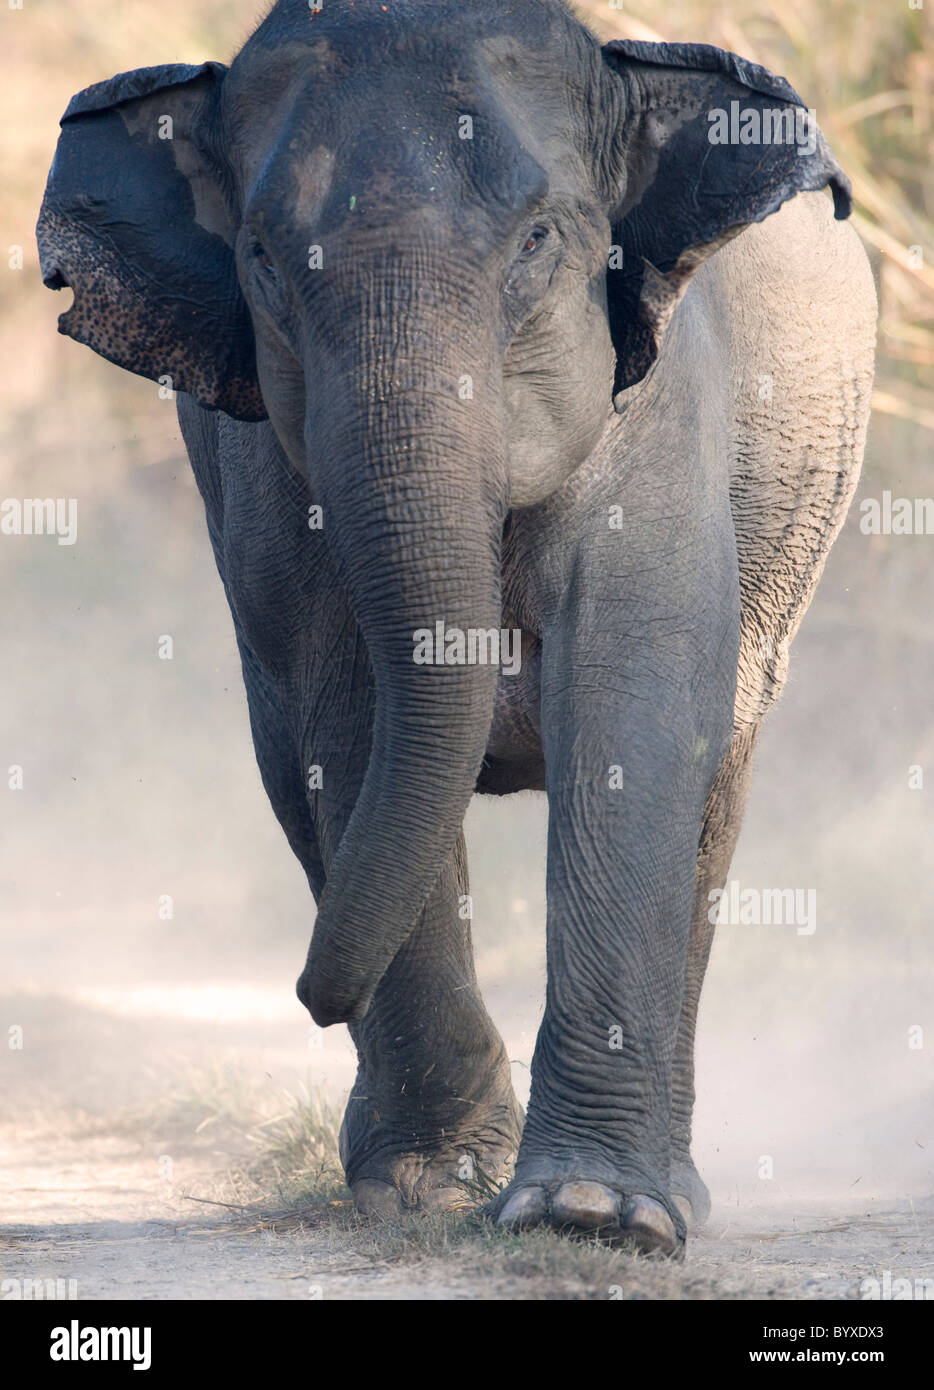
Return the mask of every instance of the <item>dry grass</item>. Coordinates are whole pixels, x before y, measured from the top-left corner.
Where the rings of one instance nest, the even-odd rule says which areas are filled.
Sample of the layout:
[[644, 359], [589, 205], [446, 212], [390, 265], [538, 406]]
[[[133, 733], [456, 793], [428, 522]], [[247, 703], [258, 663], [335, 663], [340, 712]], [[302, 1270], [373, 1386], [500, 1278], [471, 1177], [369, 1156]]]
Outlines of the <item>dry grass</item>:
[[257, 1154], [248, 1171], [253, 1182], [260, 1185], [265, 1193], [273, 1192], [278, 1198], [299, 1209], [311, 1203], [331, 1202], [349, 1198], [338, 1153], [338, 1137], [341, 1119], [340, 1109], [321, 1090], [306, 1085], [281, 1113], [256, 1128], [253, 1136], [257, 1146]]
[[[660, 1258], [639, 1256], [631, 1246], [610, 1246], [596, 1238], [570, 1240], [546, 1229], [514, 1234], [496, 1231], [476, 1209], [379, 1221], [363, 1219], [354, 1208], [343, 1181], [337, 1150], [339, 1112], [324, 1094], [304, 1086], [286, 1113], [253, 1129], [256, 1152], [247, 1164], [229, 1175], [229, 1205], [239, 1213], [230, 1231], [265, 1231], [281, 1236], [311, 1232], [328, 1234], [336, 1247], [352, 1257], [355, 1269], [373, 1271], [401, 1265], [424, 1280], [449, 1289], [485, 1287], [491, 1297], [499, 1288], [514, 1291], [519, 1280], [525, 1297], [581, 1300], [730, 1297], [706, 1276]], [[490, 1198], [497, 1189], [482, 1180], [464, 1194], [478, 1203]]]
[[[545, 1229], [516, 1234], [495, 1231], [476, 1209], [383, 1221], [366, 1220], [355, 1211], [343, 1181], [337, 1150], [340, 1111], [327, 1096], [305, 1085], [294, 1094], [220, 1058], [200, 1066], [168, 1062], [148, 1078], [146, 1102], [92, 1119], [48, 1105], [44, 1126], [29, 1135], [30, 1141], [53, 1138], [88, 1166], [89, 1191], [118, 1181], [145, 1191], [153, 1155], [168, 1152], [185, 1163], [186, 1178], [173, 1195], [187, 1239], [228, 1242], [235, 1251], [253, 1250], [252, 1274], [260, 1278], [267, 1267], [266, 1241], [281, 1242], [280, 1276], [322, 1287], [325, 1296], [416, 1298], [557, 1300], [736, 1299], [788, 1296], [779, 1277], [748, 1279], [721, 1261], [688, 1259], [684, 1264], [639, 1255], [625, 1246], [612, 1247], [594, 1237], [572, 1240]], [[110, 1243], [105, 1233], [96, 1243], [104, 1248]], [[217, 1257], [222, 1264], [229, 1258], [220, 1248]], [[491, 1189], [473, 1194], [483, 1200]]]
[[150, 1070], [141, 1078], [140, 1089], [148, 1097], [137, 1104], [98, 1115], [76, 1112], [71, 1115], [70, 1133], [88, 1137], [106, 1135], [137, 1138], [140, 1143], [171, 1141], [177, 1150], [209, 1149], [214, 1155], [227, 1155], [233, 1165], [227, 1179], [250, 1204], [267, 1207], [273, 1200], [289, 1212], [347, 1196], [337, 1145], [342, 1111], [325, 1092], [309, 1084], [301, 1084], [297, 1094], [279, 1085], [264, 1082], [254, 1073], [219, 1056], [194, 1065], [189, 1059], [168, 1057], [158, 1070]]

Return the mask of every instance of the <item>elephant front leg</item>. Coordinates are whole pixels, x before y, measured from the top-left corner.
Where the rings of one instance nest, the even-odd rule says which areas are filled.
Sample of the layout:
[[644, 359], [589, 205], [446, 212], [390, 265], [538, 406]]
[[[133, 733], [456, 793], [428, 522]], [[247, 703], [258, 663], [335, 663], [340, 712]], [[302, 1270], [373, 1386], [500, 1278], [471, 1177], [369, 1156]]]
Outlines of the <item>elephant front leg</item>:
[[361, 1063], [341, 1132], [341, 1158], [358, 1207], [367, 1214], [397, 1215], [406, 1210], [435, 1210], [470, 1205], [473, 1195], [483, 1193], [485, 1180], [502, 1184], [511, 1174], [521, 1134], [522, 1114], [512, 1088], [510, 1068], [505, 1049], [480, 997], [472, 960], [465, 851], [462, 836], [446, 864], [413, 933], [382, 980], [366, 1018], [351, 1028]]
[[[340, 1137], [341, 1160], [357, 1205], [364, 1213], [394, 1215], [404, 1211], [461, 1205], [471, 1198], [472, 1180], [486, 1172], [499, 1182], [510, 1172], [518, 1148], [522, 1116], [512, 1088], [510, 1067], [503, 1043], [479, 996], [474, 968], [469, 916], [463, 910], [468, 888], [466, 851], [460, 834], [445, 862], [414, 928], [379, 983], [365, 1018], [349, 1028], [358, 1053], [358, 1074], [347, 1105]], [[324, 590], [312, 617], [322, 656], [303, 682], [314, 695], [301, 720], [306, 729], [301, 766], [320, 769], [319, 786], [307, 795], [323, 869], [314, 893], [320, 898], [359, 796], [368, 763], [374, 710], [366, 650], [339, 587]], [[377, 911], [371, 925], [375, 934], [385, 926]]]
[[689, 674], [672, 669], [664, 682], [625, 664], [593, 667], [580, 647], [543, 681], [543, 731], [549, 801], [547, 1003], [533, 1061], [531, 1098], [514, 1181], [492, 1208], [500, 1226], [540, 1224], [634, 1240], [640, 1249], [675, 1254], [683, 1247], [685, 1223], [670, 1191], [672, 1070], [694, 896], [696, 854], [704, 804], [723, 746], [725, 719], [717, 703], [701, 709]]

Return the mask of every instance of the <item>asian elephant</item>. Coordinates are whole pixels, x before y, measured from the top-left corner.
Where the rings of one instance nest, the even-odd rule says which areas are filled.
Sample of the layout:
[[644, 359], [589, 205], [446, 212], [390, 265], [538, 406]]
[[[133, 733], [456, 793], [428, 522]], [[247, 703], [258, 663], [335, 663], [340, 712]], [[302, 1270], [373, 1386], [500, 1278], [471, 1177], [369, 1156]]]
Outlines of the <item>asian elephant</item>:
[[[813, 119], [785, 79], [705, 44], [599, 43], [559, 0], [323, 0], [279, 0], [231, 63], [137, 68], [78, 93], [66, 110], [37, 230], [45, 285], [75, 293], [59, 328], [117, 364], [172, 387], [240, 648], [255, 747], [264, 786], [318, 904], [299, 996], [320, 1026], [348, 1021], [360, 1060], [340, 1139], [345, 1174], [362, 1211], [390, 1213], [462, 1203], [464, 1171], [478, 1168], [504, 1185], [486, 1211], [505, 1228], [546, 1223], [676, 1255], [710, 1200], [690, 1156], [695, 1016], [713, 931], [708, 904], [725, 879], [741, 820], [758, 728], [785, 681], [789, 647], [853, 494], [863, 450], [872, 376], [876, 300], [866, 256], [849, 226], [850, 186]], [[472, 794], [548, 792], [547, 994], [525, 1117], [513, 1096], [508, 1059], [479, 993], [460, 901], [468, 887], [462, 824]]]

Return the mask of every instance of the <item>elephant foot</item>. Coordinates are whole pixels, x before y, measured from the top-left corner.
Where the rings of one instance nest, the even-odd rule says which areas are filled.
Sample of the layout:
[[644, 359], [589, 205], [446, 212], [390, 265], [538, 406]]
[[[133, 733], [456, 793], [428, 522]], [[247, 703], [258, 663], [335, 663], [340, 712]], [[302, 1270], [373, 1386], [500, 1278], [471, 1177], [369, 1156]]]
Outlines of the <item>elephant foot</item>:
[[392, 1220], [413, 1213], [425, 1214], [470, 1209], [488, 1197], [488, 1187], [496, 1187], [509, 1179], [516, 1152], [504, 1155], [464, 1150], [443, 1157], [414, 1153], [397, 1154], [385, 1160], [382, 1177], [364, 1176], [349, 1184], [355, 1204], [361, 1215], [377, 1219]]
[[381, 1115], [379, 1122], [363, 1125], [346, 1120], [341, 1137], [341, 1153], [355, 1205], [362, 1216], [392, 1220], [411, 1213], [426, 1214], [472, 1208], [487, 1200], [511, 1178], [521, 1134], [522, 1110], [514, 1100], [496, 1109], [484, 1124], [474, 1115], [469, 1131], [465, 1125], [459, 1132], [448, 1127], [426, 1142], [427, 1125], [420, 1139], [410, 1131], [403, 1135]]
[[421, 1196], [416, 1196], [414, 1204], [407, 1203], [399, 1187], [373, 1179], [364, 1179], [353, 1186], [352, 1193], [357, 1211], [363, 1216], [380, 1220], [396, 1220], [408, 1212], [449, 1211], [462, 1209], [466, 1204], [461, 1190], [451, 1186], [441, 1186], [430, 1189]]
[[684, 1243], [669, 1213], [658, 1199], [642, 1194], [629, 1195], [601, 1182], [574, 1177], [561, 1182], [513, 1184], [485, 1210], [499, 1229], [515, 1231], [543, 1225], [570, 1235], [597, 1235], [611, 1243], [632, 1242], [640, 1253], [679, 1258], [683, 1257]]
[[670, 1181], [673, 1201], [683, 1216], [689, 1232], [694, 1232], [702, 1228], [710, 1217], [711, 1201], [709, 1191], [691, 1160], [682, 1161], [672, 1160]]
[[394, 1220], [408, 1214], [426, 1214], [467, 1209], [477, 1204], [477, 1200], [466, 1183], [458, 1183], [455, 1172], [439, 1170], [420, 1155], [411, 1154], [400, 1156], [395, 1177], [389, 1181], [365, 1177], [350, 1186], [357, 1212], [366, 1217], [384, 1220]]

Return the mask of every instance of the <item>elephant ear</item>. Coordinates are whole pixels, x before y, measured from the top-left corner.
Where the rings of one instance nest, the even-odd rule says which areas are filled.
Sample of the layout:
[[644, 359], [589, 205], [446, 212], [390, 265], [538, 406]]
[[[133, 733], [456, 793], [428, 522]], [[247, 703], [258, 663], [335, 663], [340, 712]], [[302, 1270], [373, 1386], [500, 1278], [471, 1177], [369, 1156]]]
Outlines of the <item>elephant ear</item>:
[[609, 323], [618, 362], [613, 396], [642, 379], [657, 357], [666, 328], [691, 276], [711, 254], [750, 224], [763, 220], [798, 192], [831, 186], [836, 218], [846, 218], [851, 210], [850, 185], [797, 93], [786, 80], [731, 53], [710, 46], [616, 41], [603, 46], [604, 59], [621, 83], [622, 126], [609, 138], [614, 150], [608, 166], [622, 197], [613, 219], [614, 249], [607, 275]]
[[73, 306], [60, 316], [58, 329], [122, 367], [190, 394], [201, 403], [247, 421], [266, 418], [255, 369], [255, 350], [251, 319], [239, 286], [233, 251], [235, 227], [226, 197], [224, 172], [211, 152], [224, 66], [213, 62], [199, 66], [169, 65], [126, 72], [77, 94], [67, 107], [38, 222], [37, 236], [43, 282], [52, 289], [73, 288]]

